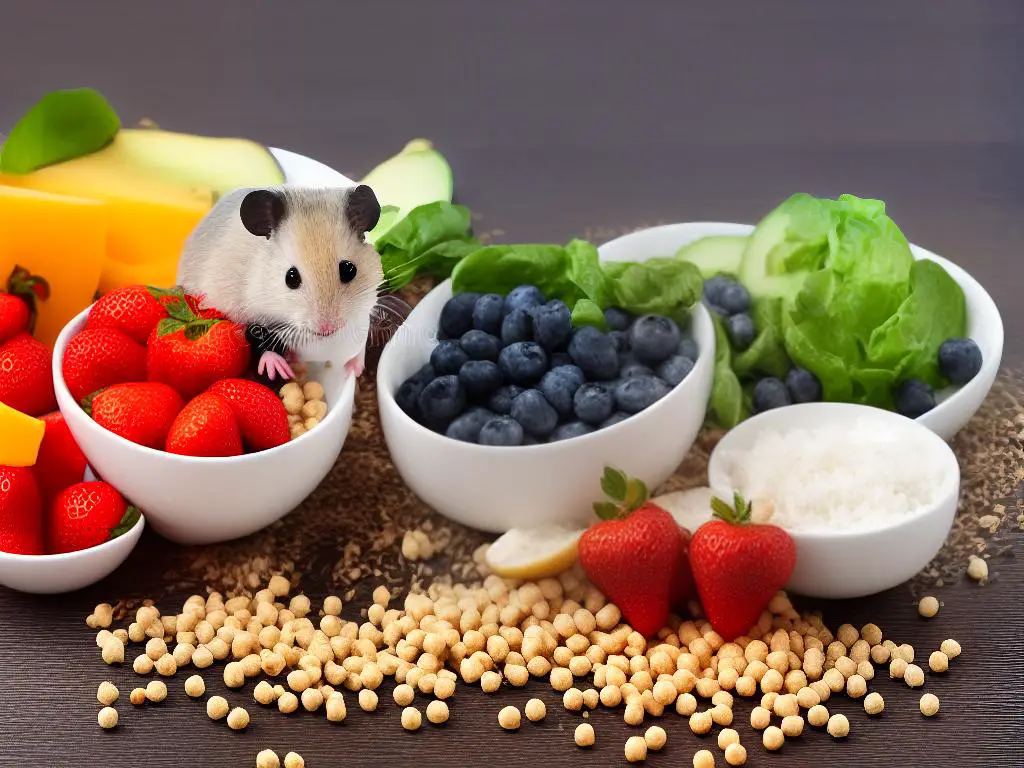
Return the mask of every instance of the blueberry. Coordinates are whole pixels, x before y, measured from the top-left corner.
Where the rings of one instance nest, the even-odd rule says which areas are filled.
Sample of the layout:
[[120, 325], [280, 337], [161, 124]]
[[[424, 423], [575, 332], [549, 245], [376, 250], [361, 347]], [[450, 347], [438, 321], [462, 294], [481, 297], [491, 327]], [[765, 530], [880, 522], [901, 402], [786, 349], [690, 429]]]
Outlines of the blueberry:
[[553, 368], [544, 375], [537, 387], [562, 418], [571, 415], [573, 410], [573, 396], [585, 380], [582, 370], [576, 366], [570, 365]]
[[570, 340], [572, 334], [571, 313], [565, 303], [559, 300], [554, 300], [533, 309], [534, 338], [548, 353], [564, 349]]
[[527, 389], [512, 401], [511, 417], [521, 424], [524, 430], [535, 437], [541, 438], [549, 436], [558, 424], [558, 414], [540, 391], [536, 389]]
[[952, 384], [959, 385], [967, 384], [980, 370], [982, 365], [982, 354], [977, 344], [971, 339], [950, 339], [943, 342], [939, 350], [939, 367], [941, 372]]
[[468, 361], [469, 357], [457, 340], [446, 339], [439, 342], [432, 351], [430, 357], [430, 363], [438, 375], [453, 375], [458, 373], [462, 366]]
[[752, 397], [753, 412], [758, 413], [775, 408], [791, 405], [792, 399], [785, 383], [775, 377], [766, 377], [759, 380], [754, 387]]
[[601, 429], [613, 426], [629, 418], [631, 414], [619, 411], [614, 413], [607, 419], [602, 422], [599, 427]]
[[570, 355], [566, 352], [557, 352], [550, 355], [550, 367], [554, 368], [562, 366], [569, 366], [574, 364]]
[[496, 363], [488, 360], [470, 360], [463, 365], [459, 372], [459, 378], [469, 397], [484, 397], [498, 389], [502, 384], [503, 379], [499, 368]]
[[500, 369], [506, 380], [512, 383], [528, 386], [532, 385], [539, 381], [547, 369], [548, 363], [547, 355], [542, 347], [534, 342], [516, 342], [502, 349], [499, 355], [498, 362]]
[[817, 377], [809, 371], [795, 366], [787, 373], [785, 383], [793, 402], [798, 403], [805, 403], [819, 401], [822, 397], [822, 386]]
[[515, 420], [508, 416], [501, 416], [489, 419], [480, 430], [478, 437], [479, 444], [494, 446], [517, 446], [522, 444], [524, 435], [522, 426]]
[[461, 346], [470, 359], [496, 361], [502, 346], [500, 339], [484, 331], [475, 329], [467, 332], [460, 339]]
[[608, 335], [591, 326], [584, 326], [575, 332], [569, 346], [569, 354], [575, 364], [581, 369], [588, 379], [607, 380], [615, 377], [618, 371], [618, 357], [614, 342]]
[[513, 343], [523, 341], [531, 341], [533, 336], [533, 321], [531, 316], [526, 310], [516, 309], [505, 315], [502, 321], [500, 332], [502, 343], [506, 346]]
[[749, 311], [751, 304], [751, 297], [748, 291], [744, 286], [737, 282], [730, 282], [723, 286], [715, 303], [731, 315]]
[[419, 420], [420, 414], [417, 403], [417, 399], [425, 386], [436, 377], [435, 369], [428, 363], [423, 366], [415, 373], [401, 384], [395, 396], [396, 402], [402, 410], [413, 418]]
[[498, 294], [490, 293], [479, 297], [475, 304], [472, 315], [473, 328], [484, 331], [496, 336], [501, 332], [504, 304], [504, 297]]
[[734, 283], [734, 281], [722, 275], [714, 275], [703, 283], [703, 296], [707, 303], [720, 305], [721, 300], [721, 296], [726, 287]]
[[473, 327], [473, 309], [480, 294], [474, 293], [462, 293], [455, 295], [447, 301], [441, 312], [439, 322], [439, 331], [444, 337], [454, 339], [459, 338]]
[[495, 415], [484, 408], [471, 408], [453, 420], [446, 430], [446, 436], [461, 441], [473, 443], [477, 442], [482, 428], [485, 424], [494, 419]]
[[487, 406], [490, 410], [501, 415], [508, 415], [511, 410], [511, 403], [516, 397], [524, 391], [523, 388], [512, 384], [502, 386], [493, 393], [488, 400]]
[[623, 331], [627, 330], [632, 322], [632, 318], [630, 314], [618, 307], [608, 307], [603, 313], [605, 321], [610, 331]]
[[539, 288], [533, 285], [521, 285], [509, 292], [504, 301], [504, 310], [506, 314], [518, 309], [528, 311], [544, 304], [546, 300]]
[[741, 313], [732, 315], [726, 318], [724, 322], [726, 331], [732, 346], [738, 351], [746, 350], [753, 342], [756, 334], [754, 324], [750, 316], [746, 314]]
[[640, 376], [622, 380], [615, 387], [615, 399], [620, 409], [628, 413], [636, 413], [645, 409], [664, 396], [669, 391], [669, 387], [662, 381], [656, 378], [648, 376]]
[[655, 374], [652, 369], [634, 360], [622, 366], [620, 373], [621, 378], [630, 378], [638, 376], [651, 376]]
[[898, 385], [896, 392], [896, 407], [898, 412], [909, 418], [917, 418], [935, 407], [936, 403], [933, 389], [924, 381], [917, 379], [909, 379]]
[[637, 320], [630, 328], [630, 333], [632, 349], [638, 360], [643, 363], [650, 366], [656, 365], [665, 360], [677, 351], [681, 336], [680, 331], [676, 323], [669, 318], [658, 315], [645, 315]]
[[466, 398], [464, 389], [458, 377], [454, 375], [442, 375], [427, 384], [417, 397], [417, 405], [426, 425], [435, 429], [445, 425], [461, 413], [465, 406]]
[[594, 425], [599, 424], [609, 418], [615, 409], [615, 401], [612, 391], [605, 385], [597, 383], [585, 383], [578, 389], [573, 398], [574, 412], [580, 420]]
[[657, 377], [672, 387], [677, 385], [682, 382], [694, 367], [694, 362], [689, 358], [677, 354], [670, 357], [658, 366], [656, 370]]
[[699, 348], [695, 341], [689, 337], [683, 337], [680, 342], [678, 349], [678, 354], [689, 359], [694, 362], [699, 358]]
[[609, 338], [611, 338], [615, 345], [617, 352], [622, 353], [630, 352], [631, 344], [629, 334], [627, 330], [613, 330], [608, 333]]
[[569, 439], [591, 433], [595, 430], [593, 426], [581, 421], [573, 421], [558, 426], [550, 436], [551, 442]]

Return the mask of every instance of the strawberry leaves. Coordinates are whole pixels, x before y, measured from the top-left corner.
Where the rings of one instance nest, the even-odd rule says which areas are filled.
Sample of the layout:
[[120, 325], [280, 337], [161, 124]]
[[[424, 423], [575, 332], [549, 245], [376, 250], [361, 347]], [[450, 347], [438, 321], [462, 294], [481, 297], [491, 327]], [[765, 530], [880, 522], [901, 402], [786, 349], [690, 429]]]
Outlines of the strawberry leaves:
[[751, 522], [751, 506], [739, 493], [735, 491], [732, 506], [716, 496], [712, 498], [710, 504], [713, 516], [727, 523], [734, 525], [742, 525]]
[[604, 520], [612, 520], [626, 517], [632, 512], [641, 507], [649, 498], [648, 488], [640, 479], [630, 478], [622, 471], [611, 467], [606, 467], [601, 480], [601, 488], [608, 500], [594, 502], [593, 507], [598, 517]]
[[110, 533], [110, 538], [114, 539], [128, 532], [136, 525], [140, 518], [141, 514], [140, 510], [133, 506], [128, 506], [118, 525], [113, 528]]
[[215, 318], [204, 318], [198, 315], [186, 299], [184, 292], [180, 288], [170, 289], [161, 289], [148, 287], [150, 294], [160, 301], [170, 317], [161, 320], [157, 326], [157, 336], [165, 336], [182, 330], [185, 338], [190, 341], [197, 341], [207, 334], [210, 330], [219, 320]]
[[47, 301], [50, 296], [50, 286], [44, 278], [34, 275], [26, 268], [16, 265], [8, 279], [6, 287], [7, 292], [20, 298], [26, 303], [29, 309], [29, 319], [27, 330], [31, 334], [34, 330], [37, 313], [37, 301]]

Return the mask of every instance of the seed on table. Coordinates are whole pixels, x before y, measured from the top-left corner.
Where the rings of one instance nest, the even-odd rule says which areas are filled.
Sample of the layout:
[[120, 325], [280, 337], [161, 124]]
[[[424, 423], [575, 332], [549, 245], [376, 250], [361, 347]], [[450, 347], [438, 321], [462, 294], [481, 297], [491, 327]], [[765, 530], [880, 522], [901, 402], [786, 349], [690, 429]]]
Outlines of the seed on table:
[[288, 752], [284, 759], [284, 768], [305, 768], [305, 764], [304, 760], [300, 754], [293, 752]]
[[908, 664], [913, 663], [915, 658], [915, 650], [912, 645], [906, 644], [900, 644], [896, 650], [901, 658]]
[[233, 730], [244, 730], [248, 725], [250, 720], [248, 712], [244, 708], [236, 707], [227, 714], [227, 725]]
[[799, 710], [799, 705], [797, 696], [792, 693], [776, 697], [773, 706], [773, 710], [776, 716], [783, 717], [798, 714]]
[[129, 700], [132, 705], [141, 706], [147, 700], [146, 691], [144, 688], [138, 687], [133, 689], [132, 689], [129, 695]]
[[812, 726], [819, 727], [823, 727], [828, 723], [830, 715], [826, 707], [822, 705], [816, 705], [809, 710], [807, 714], [807, 720]]
[[[711, 697], [711, 701], [713, 705], [723, 705], [731, 708], [733, 706], [734, 700], [731, 694], [724, 690], [720, 690]], [[672, 703], [670, 701], [665, 703]]]
[[884, 699], [878, 692], [873, 692], [868, 694], [864, 700], [864, 709], [868, 715], [876, 715], [882, 713], [884, 710]]
[[117, 726], [118, 720], [118, 714], [116, 710], [109, 706], [105, 706], [99, 711], [97, 719], [100, 727], [104, 729], [111, 729]]
[[895, 679], [903, 679], [909, 666], [909, 664], [901, 658], [894, 658], [890, 664], [889, 671], [890, 678]]
[[343, 722], [347, 716], [347, 708], [343, 697], [341, 693], [336, 692], [329, 697], [326, 703], [326, 717], [329, 722]]
[[229, 711], [229, 706], [227, 700], [219, 696], [214, 696], [207, 700], [207, 713], [209, 718], [213, 720], [220, 720], [226, 717]]
[[409, 731], [414, 731], [420, 728], [422, 721], [422, 716], [418, 709], [410, 706], [403, 709], [401, 716], [401, 723], [403, 728]]
[[988, 564], [986, 560], [975, 555], [970, 555], [967, 570], [967, 575], [972, 579], [976, 581], [981, 582], [987, 579], [989, 572]]
[[938, 673], [942, 673], [947, 671], [949, 666], [949, 659], [947, 655], [941, 651], [933, 651], [929, 657], [929, 667], [931, 671]]
[[909, 664], [906, 669], [904, 675], [904, 680], [908, 686], [913, 688], [923, 686], [925, 681], [925, 676], [923, 670], [918, 666], [914, 664]]
[[231, 661], [223, 668], [223, 681], [227, 687], [235, 689], [242, 687], [245, 682], [245, 677], [241, 662]]
[[930, 693], [926, 693], [921, 698], [919, 704], [920, 710], [923, 715], [927, 717], [931, 717], [938, 713], [940, 708], [940, 702], [937, 696]]
[[771, 711], [761, 706], [756, 706], [751, 710], [750, 721], [751, 727], [757, 730], [764, 730], [770, 725], [771, 719]]
[[785, 737], [790, 738], [794, 738], [799, 737], [802, 733], [804, 725], [804, 721], [802, 717], [798, 715], [791, 715], [783, 718], [781, 724], [781, 729]]
[[299, 704], [299, 698], [289, 690], [277, 697], [277, 705], [280, 712], [284, 714], [289, 714], [297, 711]]
[[714, 723], [712, 716], [711, 711], [705, 711], [703, 712], [696, 712], [691, 715], [688, 722], [691, 731], [697, 735], [704, 735], [710, 732]]
[[732, 724], [734, 716], [731, 708], [724, 705], [714, 705], [710, 711], [711, 718], [714, 724], [726, 727]]
[[498, 718], [499, 725], [504, 729], [509, 730], [516, 730], [520, 727], [521, 717], [519, 710], [513, 706], [506, 706], [499, 711]]
[[644, 734], [644, 739], [649, 750], [654, 751], [658, 751], [664, 747], [667, 741], [667, 734], [665, 730], [659, 726], [651, 726]]
[[[599, 703], [599, 692], [593, 688], [589, 688], [583, 691], [583, 700], [584, 706], [588, 709], [595, 709]], [[672, 700], [674, 701], [675, 696], [673, 695]]]
[[124, 644], [118, 637], [111, 635], [105, 642], [102, 648], [101, 655], [103, 661], [109, 665], [122, 664], [124, 661], [124, 656], [125, 648]]
[[864, 678], [858, 674], [854, 674], [847, 679], [847, 695], [852, 698], [861, 698], [867, 693], [867, 684]]
[[577, 746], [582, 747], [591, 747], [595, 742], [595, 732], [593, 726], [589, 723], [581, 723], [575, 728], [574, 735], [574, 740]]
[[717, 743], [720, 749], [724, 750], [731, 744], [738, 744], [740, 739], [737, 731], [731, 728], [725, 728], [718, 733]]
[[155, 703], [159, 703], [167, 699], [168, 691], [166, 684], [160, 680], [152, 680], [147, 685], [145, 690], [147, 699], [151, 702]]
[[415, 693], [412, 687], [404, 683], [396, 686], [393, 691], [393, 698], [396, 704], [403, 707], [409, 705], [414, 699]]
[[318, 689], [312, 688], [308, 688], [300, 695], [300, 700], [305, 710], [311, 712], [317, 711], [324, 703], [324, 698], [322, 692]]
[[697, 703], [696, 698], [689, 692], [680, 694], [676, 701], [676, 712], [682, 716], [688, 717], [696, 711]]
[[546, 716], [546, 704], [540, 699], [536, 698], [532, 698], [527, 701], [524, 709], [527, 719], [533, 722], [538, 722], [544, 720]]
[[933, 596], [926, 596], [921, 599], [918, 606], [918, 611], [921, 616], [927, 618], [932, 618], [938, 614], [940, 607], [938, 599]]
[[173, 656], [169, 653], [166, 653], [158, 659], [155, 664], [155, 668], [158, 674], [165, 677], [169, 677], [175, 675], [177, 671], [177, 664]]
[[850, 725], [846, 716], [840, 713], [832, 715], [829, 719], [827, 725], [827, 732], [834, 738], [843, 738], [849, 735], [850, 729]]
[[481, 689], [486, 693], [492, 693], [498, 691], [500, 687], [502, 678], [498, 672], [492, 671], [485, 671], [480, 678]]
[[695, 753], [692, 760], [693, 768], [714, 768], [715, 765], [713, 753], [709, 750], [703, 748]]
[[142, 654], [136, 657], [133, 661], [133, 669], [136, 674], [141, 675], [146, 675], [152, 672], [154, 668], [154, 661], [147, 655]]
[[[210, 649], [204, 645], [197, 648], [192, 656], [191, 663], [197, 668], [203, 669], [211, 666], [214, 661], [214, 656]], [[145, 656], [141, 656], [136, 659], [137, 662], [139, 658], [149, 658]]]
[[435, 700], [428, 703], [426, 710], [426, 716], [428, 721], [433, 724], [441, 724], [446, 722], [449, 718], [449, 709], [445, 701]]
[[624, 752], [626, 760], [631, 763], [646, 761], [648, 751], [648, 747], [644, 738], [639, 736], [632, 736], [627, 739], [624, 746]]
[[104, 681], [99, 686], [97, 692], [97, 699], [99, 703], [108, 706], [116, 702], [119, 696], [119, 692], [116, 686], [112, 683], [108, 681]]
[[287, 595], [290, 590], [290, 583], [288, 579], [280, 575], [274, 575], [269, 580], [267, 587], [275, 598], [281, 598]]
[[563, 705], [566, 710], [571, 711], [578, 711], [582, 710], [584, 702], [583, 697], [583, 692], [575, 688], [569, 688], [563, 695]]
[[358, 693], [358, 702], [360, 707], [363, 711], [370, 712], [375, 711], [378, 705], [378, 697], [374, 690], [364, 689]]
[[727, 746], [724, 753], [726, 763], [731, 766], [741, 766], [746, 764], [747, 756], [746, 749], [738, 743], [732, 743]]
[[762, 735], [762, 741], [765, 748], [770, 751], [777, 751], [783, 747], [785, 740], [785, 736], [783, 732], [779, 727], [773, 726], [769, 726], [764, 731]]
[[275, 702], [278, 697], [274, 690], [273, 686], [267, 681], [263, 680], [256, 685], [253, 692], [254, 700], [263, 705], [269, 705]]
[[957, 657], [961, 654], [961, 646], [955, 639], [947, 639], [942, 642], [939, 649], [951, 660]]
[[264, 749], [257, 754], [256, 759], [256, 768], [280, 768], [280, 760], [277, 754], [273, 751], [269, 749]]
[[187, 695], [192, 698], [198, 698], [205, 694], [205, 682], [201, 676], [197, 675], [193, 675], [185, 680], [184, 688]]

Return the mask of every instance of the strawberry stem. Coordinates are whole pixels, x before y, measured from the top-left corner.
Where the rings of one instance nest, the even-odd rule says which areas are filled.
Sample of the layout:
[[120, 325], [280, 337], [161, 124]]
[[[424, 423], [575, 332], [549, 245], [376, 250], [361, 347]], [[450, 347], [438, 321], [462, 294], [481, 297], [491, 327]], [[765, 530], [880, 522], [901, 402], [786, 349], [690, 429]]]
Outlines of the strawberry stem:
[[718, 497], [713, 497], [710, 503], [713, 516], [732, 525], [744, 525], [751, 522], [751, 509], [749, 504], [739, 493], [735, 491], [732, 506]]
[[126, 510], [119, 524], [112, 529], [110, 537], [112, 539], [116, 538], [126, 533], [136, 525], [141, 515], [140, 510], [134, 506], [129, 506]]
[[50, 295], [50, 288], [48, 283], [44, 278], [34, 275], [26, 268], [16, 265], [8, 279], [6, 286], [7, 292], [19, 298], [27, 304], [29, 311], [29, 320], [27, 329], [30, 334], [34, 332], [37, 315], [37, 301], [46, 301]]
[[648, 488], [640, 479], [630, 478], [622, 471], [611, 467], [606, 467], [601, 482], [601, 488], [608, 500], [595, 502], [593, 506], [595, 512], [601, 519], [608, 520], [624, 518], [644, 504], [649, 498]]

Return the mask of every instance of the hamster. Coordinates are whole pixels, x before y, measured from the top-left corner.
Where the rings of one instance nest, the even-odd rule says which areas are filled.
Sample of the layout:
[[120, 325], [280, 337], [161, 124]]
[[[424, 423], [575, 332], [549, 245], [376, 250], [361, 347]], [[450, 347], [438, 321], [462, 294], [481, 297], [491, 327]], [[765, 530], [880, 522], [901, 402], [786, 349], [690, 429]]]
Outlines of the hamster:
[[377, 225], [381, 210], [373, 190], [364, 184], [349, 188], [320, 188], [285, 186], [237, 189], [221, 197], [188, 238], [179, 261], [177, 283], [188, 293], [201, 297], [202, 305], [215, 308], [233, 321], [245, 325], [247, 338], [260, 353], [256, 372], [269, 378], [294, 378], [286, 356], [305, 353], [325, 344], [345, 346], [347, 370], [358, 377], [363, 372], [367, 335], [384, 276], [380, 257], [364, 236]]

